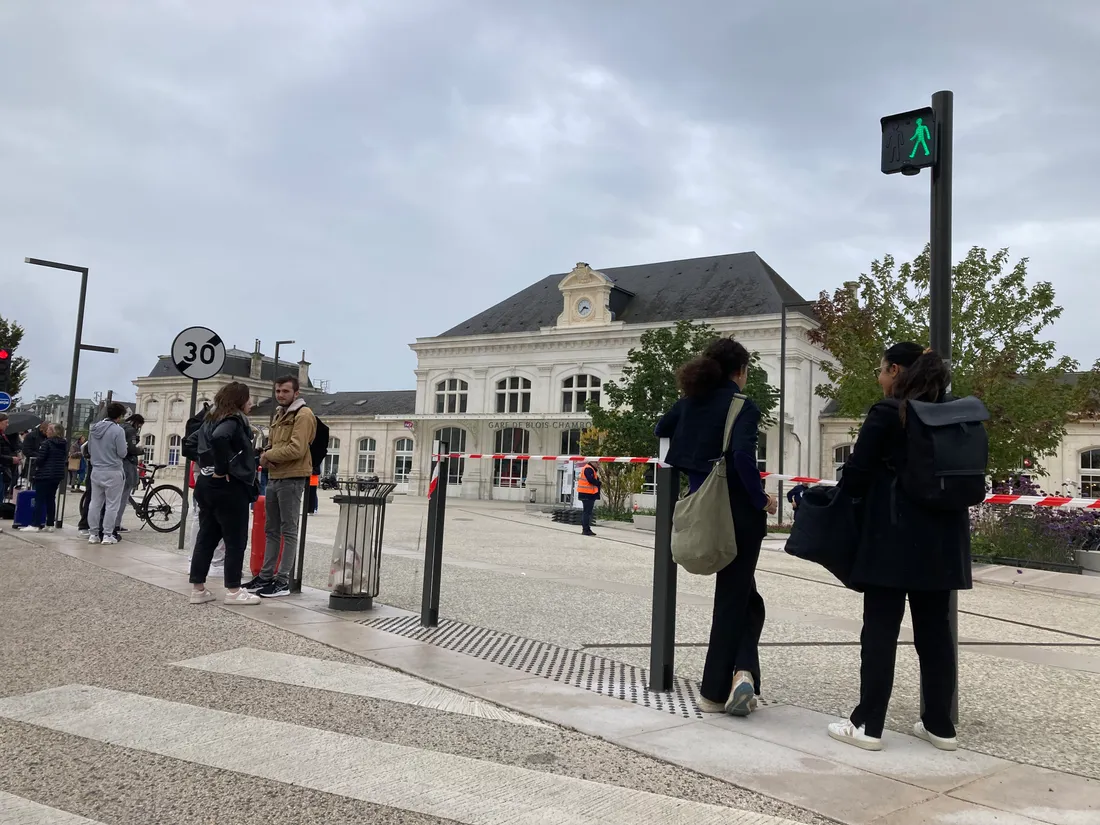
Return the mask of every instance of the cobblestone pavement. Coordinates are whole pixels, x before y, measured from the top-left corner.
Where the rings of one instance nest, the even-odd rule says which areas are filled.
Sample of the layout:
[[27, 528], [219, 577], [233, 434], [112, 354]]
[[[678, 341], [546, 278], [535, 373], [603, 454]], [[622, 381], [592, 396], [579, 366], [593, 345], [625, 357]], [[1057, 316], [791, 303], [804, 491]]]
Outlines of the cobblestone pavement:
[[[552, 524], [547, 517], [525, 513], [522, 507], [453, 499], [448, 501], [441, 616], [574, 648], [586, 647], [607, 657], [639, 665], [648, 664], [652, 533], [603, 525], [597, 539], [584, 539], [575, 528]], [[960, 737], [966, 747], [1000, 757], [1100, 778], [1100, 600], [979, 584], [960, 596]], [[861, 611], [860, 597], [837, 586], [823, 570], [777, 552], [764, 552], [757, 581], [769, 608], [763, 648], [764, 691], [771, 700], [836, 715], [847, 714], [858, 695], [858, 645]], [[397, 496], [387, 513], [381, 601], [418, 611], [421, 595], [425, 500]], [[712, 583], [707, 578], [680, 575], [677, 623], [677, 672], [686, 677], [699, 678], [709, 622]], [[310, 519], [305, 583], [325, 587], [336, 523], [336, 509], [323, 493], [321, 515]], [[919, 710], [916, 657], [910, 644], [899, 649], [896, 685], [887, 728], [907, 732]], [[174, 547], [177, 537], [146, 536], [141, 536]]]
[[562, 821], [624, 824], [647, 818], [661, 822], [778, 823], [770, 814], [817, 825], [826, 819], [588, 736], [543, 723], [369, 663], [358, 657], [250, 619], [245, 610], [189, 605], [186, 597], [33, 544], [10, 534], [0, 535], [0, 565], [6, 579], [0, 603], [0, 823], [73, 822], [50, 808], [103, 823], [240, 823], [262, 821], [345, 823], [544, 822], [533, 812], [558, 810]]

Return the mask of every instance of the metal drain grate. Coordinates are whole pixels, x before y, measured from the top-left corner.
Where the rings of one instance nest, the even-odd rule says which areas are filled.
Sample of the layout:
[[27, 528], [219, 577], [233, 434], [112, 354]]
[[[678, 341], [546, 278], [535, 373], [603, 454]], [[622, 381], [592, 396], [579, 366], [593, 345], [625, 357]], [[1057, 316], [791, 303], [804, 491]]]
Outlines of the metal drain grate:
[[688, 679], [676, 678], [672, 693], [651, 692], [648, 687], [648, 671], [625, 663], [548, 643], [443, 619], [437, 628], [422, 628], [418, 616], [359, 620], [359, 624], [472, 656], [520, 671], [689, 719], [703, 718], [703, 713], [698, 709], [696, 685]]

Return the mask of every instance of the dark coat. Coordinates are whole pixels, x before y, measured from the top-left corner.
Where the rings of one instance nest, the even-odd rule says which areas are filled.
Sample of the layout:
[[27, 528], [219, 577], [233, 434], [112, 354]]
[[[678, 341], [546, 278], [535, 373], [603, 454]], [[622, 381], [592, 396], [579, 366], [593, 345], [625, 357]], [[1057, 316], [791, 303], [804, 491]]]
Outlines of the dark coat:
[[[682, 398], [662, 417], [655, 430], [656, 437], [672, 439], [664, 462], [680, 470], [706, 474], [720, 456], [727, 415], [734, 396], [741, 391], [734, 382], [730, 381], [705, 398]], [[761, 414], [759, 407], [750, 399], [746, 399], [742, 410], [735, 421], [726, 455], [730, 501], [739, 543], [762, 540], [767, 531], [767, 514], [762, 508], [753, 505], [744, 482], [734, 467], [734, 452], [743, 452], [755, 458], [757, 454], [758, 431]]]
[[35, 475], [35, 481], [61, 480], [65, 478], [68, 468], [68, 444], [65, 438], [54, 436], [43, 441], [38, 451]]
[[21, 447], [23, 454], [26, 459], [37, 458], [39, 450], [46, 438], [39, 428], [35, 428], [28, 433], [23, 439]]
[[16, 471], [16, 467], [13, 460], [15, 456], [19, 451], [19, 446], [16, 434], [12, 434], [12, 436], [0, 435], [0, 472], [6, 480], [13, 477]]
[[144, 450], [139, 444], [139, 432], [133, 425], [127, 422], [121, 422], [125, 436], [127, 445], [127, 457], [123, 460], [137, 466], [139, 457], [143, 455]]
[[883, 401], [873, 406], [861, 428], [856, 444], [842, 471], [842, 486], [849, 494], [862, 499], [861, 537], [850, 584], [858, 588], [872, 586], [923, 591], [963, 590], [972, 588], [969, 511], [933, 511], [911, 499], [897, 483], [897, 473], [907, 464], [907, 437], [895, 402]]
[[243, 414], [235, 414], [216, 422], [208, 418], [199, 431], [199, 463], [201, 469], [213, 469], [214, 473], [245, 485], [251, 490], [258, 484], [258, 459], [253, 445], [250, 426]]

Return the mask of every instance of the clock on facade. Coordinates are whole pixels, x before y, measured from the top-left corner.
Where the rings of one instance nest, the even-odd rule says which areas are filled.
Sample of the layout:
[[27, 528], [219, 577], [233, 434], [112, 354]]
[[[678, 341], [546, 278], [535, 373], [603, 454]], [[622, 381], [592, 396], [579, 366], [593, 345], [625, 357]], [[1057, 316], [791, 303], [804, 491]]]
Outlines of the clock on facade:
[[586, 298], [580, 300], [577, 305], [577, 313], [582, 318], [588, 317], [592, 311], [592, 306], [590, 301]]

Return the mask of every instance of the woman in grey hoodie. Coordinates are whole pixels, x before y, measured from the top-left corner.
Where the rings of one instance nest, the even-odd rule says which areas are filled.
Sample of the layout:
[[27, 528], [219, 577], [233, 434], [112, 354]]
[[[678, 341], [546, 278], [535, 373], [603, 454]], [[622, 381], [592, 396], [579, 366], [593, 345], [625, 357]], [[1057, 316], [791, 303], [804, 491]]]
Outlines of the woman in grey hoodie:
[[119, 422], [126, 412], [126, 408], [118, 402], [113, 402], [106, 407], [107, 418], [92, 425], [89, 436], [89, 451], [92, 468], [91, 477], [91, 498], [89, 506], [89, 544], [116, 544], [119, 540], [118, 535], [112, 532], [104, 533], [104, 526], [113, 531], [119, 522], [125, 488], [125, 474], [123, 464], [128, 452], [125, 433]]

